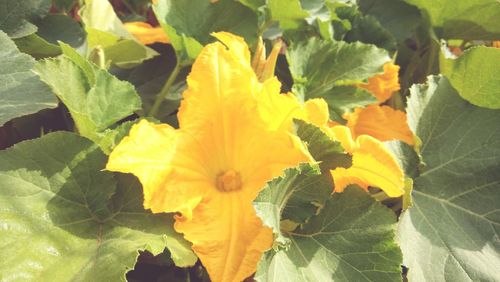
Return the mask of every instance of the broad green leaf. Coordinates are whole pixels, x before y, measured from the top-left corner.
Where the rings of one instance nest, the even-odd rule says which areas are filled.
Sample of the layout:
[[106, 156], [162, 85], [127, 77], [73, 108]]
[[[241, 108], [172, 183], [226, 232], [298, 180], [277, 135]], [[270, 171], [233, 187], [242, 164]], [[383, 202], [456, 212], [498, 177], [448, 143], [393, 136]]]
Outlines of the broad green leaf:
[[0, 126], [12, 119], [21, 116], [34, 113], [46, 108], [53, 108], [57, 107], [58, 102], [56, 98], [50, 91], [31, 70], [35, 64], [35, 60], [28, 55], [19, 52], [14, 43], [4, 32], [0, 31]]
[[276, 236], [275, 242], [279, 245], [285, 245], [289, 243], [288, 239], [282, 236], [280, 229], [280, 222], [287, 219], [297, 223], [305, 223], [306, 220], [315, 214], [317, 210], [325, 201], [333, 191], [332, 185], [322, 177], [319, 168], [308, 164], [303, 164], [296, 168], [287, 169], [281, 177], [276, 178], [269, 182], [254, 201], [254, 206], [258, 216], [262, 219], [264, 224], [272, 228], [273, 232]]
[[331, 89], [331, 94], [323, 97], [329, 105], [330, 115], [333, 116], [341, 116], [345, 113], [352, 112], [356, 108], [360, 107], [364, 107], [368, 105], [376, 103], [377, 99], [372, 94], [365, 90], [361, 88], [354, 86], [338, 86]]
[[376, 18], [384, 28], [388, 30], [399, 42], [401, 42], [410, 37], [416, 32], [416, 29], [420, 22], [421, 18], [419, 10], [415, 7], [400, 0], [359, 0], [358, 3], [360, 11], [365, 15], [370, 15]]
[[416, 178], [419, 173], [419, 169], [420, 161], [419, 157], [415, 151], [412, 146], [400, 141], [388, 141], [383, 143], [395, 157], [398, 162], [400, 166], [404, 171], [407, 177]]
[[37, 21], [38, 29], [37, 33], [14, 40], [16, 44], [21, 51], [30, 55], [36, 58], [52, 57], [61, 54], [61, 49], [57, 42], [60, 41], [64, 42], [76, 48], [84, 44], [85, 34], [81, 26], [70, 17], [63, 15], [48, 15], [41, 20]]
[[42, 16], [46, 15], [49, 9], [51, 2], [50, 0], [0, 0], [0, 30], [8, 34], [12, 38], [18, 38], [30, 35], [37, 31], [37, 27], [32, 22]]
[[466, 50], [463, 55], [456, 59], [446, 59], [442, 58], [441, 64], [446, 64], [445, 68], [442, 67], [443, 74], [447, 77], [452, 85], [458, 92], [461, 97], [473, 104], [477, 106], [493, 109], [500, 109], [500, 49], [498, 48], [480, 46]]
[[85, 33], [83, 29], [80, 24], [70, 17], [65, 15], [59, 14], [52, 14], [45, 17], [41, 20], [37, 22], [38, 30], [36, 34], [53, 44], [57, 44], [59, 40], [75, 48], [79, 47], [83, 45], [85, 40]]
[[323, 172], [338, 167], [347, 167], [351, 166], [351, 157], [344, 153], [344, 150], [339, 142], [333, 140], [319, 128], [301, 120], [295, 120], [296, 130], [297, 135], [302, 141], [306, 143], [308, 150], [314, 159], [318, 162], [320, 162], [320, 167]]
[[56, 132], [35, 140], [22, 142], [9, 149], [0, 152], [0, 218], [2, 225], [0, 232], [0, 244], [2, 248], [0, 255], [0, 272], [3, 280], [12, 281], [68, 281], [72, 280], [85, 281], [114, 281], [125, 280], [125, 273], [133, 267], [140, 250], [147, 250], [155, 254], [161, 253], [165, 247], [169, 249], [175, 262], [184, 266], [195, 264], [196, 258], [190, 249], [190, 244], [172, 229], [172, 215], [164, 214], [154, 215], [142, 208], [143, 197], [137, 180], [127, 175], [116, 175], [103, 171], [107, 158], [93, 142], [72, 133]]
[[179, 61], [183, 64], [188, 64], [193, 61], [201, 50], [202, 46], [214, 40], [210, 35], [211, 32], [224, 31], [230, 32], [245, 37], [246, 41], [251, 44], [256, 39], [257, 21], [257, 16], [251, 9], [240, 3], [234, 0], [220, 0], [214, 3], [204, 0], [166, 0], [164, 1], [159, 1], [153, 7], [156, 16], [162, 26], [170, 39], [172, 45], [177, 52]]
[[[66, 106], [70, 112], [77, 128], [81, 134], [97, 143], [106, 135], [106, 129], [140, 109], [141, 105], [140, 99], [131, 83], [119, 80], [104, 70], [85, 60], [67, 45], [61, 44], [67, 54], [56, 58], [46, 59], [37, 63], [35, 70], [45, 82]], [[110, 148], [103, 146], [103, 150], [108, 153]]]
[[467, 0], [458, 1], [452, 0], [436, 0], [432, 1], [424, 0], [404, 0], [407, 2], [416, 6], [422, 10], [423, 14], [427, 15], [430, 19], [431, 23], [435, 28], [438, 36], [448, 39], [464, 39], [471, 40], [475, 39], [494, 40], [500, 38], [500, 22], [497, 17], [500, 13], [500, 6], [497, 0], [475, 0], [471, 1]]
[[395, 229], [396, 217], [393, 212], [374, 200], [364, 190], [354, 187], [349, 187], [342, 193], [336, 193], [326, 203], [317, 216], [312, 217], [306, 224], [294, 231], [283, 233], [292, 242], [287, 250], [271, 250], [266, 253], [260, 263], [255, 277], [256, 281], [286, 281], [290, 282], [307, 281], [401, 281], [401, 252], [395, 240]]
[[114, 11], [112, 6], [108, 1], [96, 0], [85, 0], [85, 5], [82, 9], [81, 13], [87, 36], [88, 45], [89, 51], [98, 46], [104, 48], [105, 59], [112, 62], [115, 66], [126, 68], [133, 67], [159, 54], [152, 49], [143, 45], [135, 39], [133, 35], [128, 32]]
[[299, 27], [301, 23], [305, 23], [305, 19], [309, 16], [309, 13], [303, 9], [299, 0], [267, 0], [267, 6], [270, 11], [271, 18], [279, 22], [279, 26], [283, 29], [293, 29]]
[[462, 99], [452, 87], [446, 78], [437, 76], [430, 76], [426, 85], [413, 85], [407, 109], [410, 127], [422, 141], [420, 152], [425, 166], [420, 172], [420, 176], [414, 179], [413, 194], [413, 206], [403, 214], [400, 221], [398, 235], [404, 256], [404, 265], [409, 268], [408, 277], [410, 281], [498, 281], [498, 265], [500, 265], [500, 242], [498, 238], [500, 227], [500, 176], [499, 172], [500, 152], [500, 111], [481, 108], [475, 106]]
[[15, 39], [15, 43], [21, 52], [28, 54], [37, 59], [56, 56], [61, 54], [61, 50], [58, 45], [53, 44], [45, 40], [45, 39], [34, 33], [27, 36], [17, 39]]
[[296, 91], [308, 98], [322, 97], [325, 98], [329, 95], [333, 95], [332, 91], [335, 86], [360, 82], [372, 76], [381, 72], [383, 64], [390, 60], [387, 52], [372, 45], [363, 44], [358, 42], [354, 43], [348, 43], [340, 41], [322, 41], [316, 38], [312, 38], [307, 41], [295, 43], [290, 46], [287, 51], [287, 58], [292, 76], [294, 80], [294, 87]]
[[397, 49], [397, 44], [396, 40], [389, 31], [386, 30], [378, 21], [375, 17], [369, 15], [365, 16], [356, 16], [352, 22], [352, 27], [347, 33], [344, 40], [348, 42], [353, 42], [357, 41], [369, 44], [372, 44], [380, 48], [383, 48], [387, 50], [393, 50]]

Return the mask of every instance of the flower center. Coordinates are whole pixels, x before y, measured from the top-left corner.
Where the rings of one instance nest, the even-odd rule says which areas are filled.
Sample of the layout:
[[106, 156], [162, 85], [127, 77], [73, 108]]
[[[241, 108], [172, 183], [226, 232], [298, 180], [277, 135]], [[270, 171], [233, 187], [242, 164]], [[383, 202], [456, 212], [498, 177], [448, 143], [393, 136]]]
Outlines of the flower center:
[[227, 171], [219, 173], [217, 176], [216, 182], [216, 186], [218, 190], [224, 192], [228, 192], [237, 190], [241, 189], [242, 184], [241, 177], [239, 173], [233, 170], [227, 170]]

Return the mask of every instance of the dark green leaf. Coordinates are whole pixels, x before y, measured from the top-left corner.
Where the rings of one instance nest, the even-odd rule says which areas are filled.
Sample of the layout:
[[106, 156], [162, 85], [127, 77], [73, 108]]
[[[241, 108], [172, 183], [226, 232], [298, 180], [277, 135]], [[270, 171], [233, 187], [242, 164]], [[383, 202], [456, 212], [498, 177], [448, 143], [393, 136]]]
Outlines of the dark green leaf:
[[213, 37], [209, 36], [211, 32], [224, 31], [230, 32], [245, 37], [247, 43], [252, 44], [256, 38], [257, 20], [257, 16], [251, 9], [236, 1], [232, 0], [220, 0], [214, 3], [204, 0], [167, 0], [165, 1], [159, 1], [154, 7], [155, 14], [171, 41], [179, 56], [178, 60], [183, 64], [187, 64], [196, 58], [203, 45], [213, 41]]
[[305, 42], [300, 42], [291, 45], [287, 52], [287, 59], [289, 63], [292, 76], [294, 80], [294, 87], [304, 94], [305, 98], [326, 97], [331, 94], [333, 87], [348, 83], [353, 84], [359, 82], [381, 72], [383, 64], [389, 60], [387, 52], [372, 45], [363, 44], [358, 42], [354, 43], [348, 43], [337, 41], [322, 41], [316, 38], [312, 38]]
[[49, 0], [0, 0], [0, 29], [6, 33], [12, 38], [20, 38], [34, 33], [37, 31], [37, 27], [31, 22], [47, 14], [51, 1]]
[[292, 232], [284, 232], [291, 242], [288, 250], [270, 250], [261, 261], [255, 277], [256, 281], [287, 281], [291, 282], [308, 281], [401, 281], [401, 270], [400, 266], [402, 258], [401, 252], [395, 240], [395, 228], [396, 218], [393, 212], [374, 200], [364, 190], [354, 187], [349, 187], [342, 193], [336, 193], [326, 203], [317, 216], [313, 217], [303, 226]]
[[430, 76], [426, 85], [416, 85], [412, 87], [407, 111], [411, 128], [422, 141], [420, 152], [425, 166], [418, 177], [414, 180], [413, 195], [413, 206], [402, 215], [399, 228], [399, 236], [404, 256], [404, 264], [409, 268], [408, 279], [415, 281], [435, 280], [440, 281], [498, 281], [498, 265], [500, 265], [500, 242], [498, 238], [500, 227], [500, 138], [500, 111], [481, 108], [475, 106], [462, 99], [452, 87], [446, 78], [437, 76]]

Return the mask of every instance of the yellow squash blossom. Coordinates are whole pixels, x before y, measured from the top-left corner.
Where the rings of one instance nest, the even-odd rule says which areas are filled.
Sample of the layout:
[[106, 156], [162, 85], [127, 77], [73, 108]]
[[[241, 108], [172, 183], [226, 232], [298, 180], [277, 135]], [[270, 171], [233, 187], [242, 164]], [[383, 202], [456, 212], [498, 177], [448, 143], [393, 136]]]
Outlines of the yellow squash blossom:
[[399, 70], [399, 66], [392, 63], [393, 62], [387, 62], [383, 67], [384, 73], [368, 78], [368, 83], [358, 85], [362, 88], [367, 90], [373, 94], [377, 99], [379, 103], [382, 103], [389, 99], [392, 95], [392, 94], [400, 89], [399, 79], [398, 74]]
[[354, 138], [363, 135], [369, 135], [381, 141], [400, 140], [410, 145], [414, 144], [413, 134], [408, 126], [406, 113], [391, 108], [387, 106], [370, 105], [364, 108], [356, 108], [353, 113], [346, 114], [343, 116], [347, 121], [347, 126], [349, 127]]
[[[254, 210], [252, 202], [267, 181], [282, 174], [283, 170], [311, 160], [299, 139], [279, 124], [287, 123], [275, 116], [272, 120], [265, 116], [266, 110], [261, 104], [265, 96], [272, 100], [281, 98], [276, 78], [272, 78], [261, 83], [251, 67], [249, 50], [243, 39], [228, 33], [221, 32], [213, 34], [220, 41], [205, 46], [196, 60], [187, 79], [188, 88], [183, 94], [184, 98], [178, 113], [179, 129], [175, 129], [165, 124], [154, 124], [144, 120], [133, 126], [128, 136], [124, 138], [111, 154], [107, 166], [108, 170], [135, 174], [142, 184], [144, 192], [144, 207], [156, 213], [165, 212], [177, 212], [175, 229], [193, 244], [193, 249], [205, 267], [213, 281], [242, 281], [254, 272], [263, 252], [271, 247], [273, 237], [271, 229], [263, 225]], [[278, 104], [276, 109], [278, 113], [281, 109]]]
[[[351, 167], [347, 168], [337, 168], [331, 171], [333, 177], [336, 192], [342, 192], [348, 184], [356, 184], [365, 189], [371, 186], [380, 188], [390, 197], [400, 197], [404, 192], [404, 173], [391, 153], [386, 149], [381, 141], [371, 136], [362, 134], [353, 139], [349, 127], [341, 125], [330, 125], [328, 106], [326, 102], [322, 99], [311, 99], [307, 101], [302, 106], [291, 93], [286, 95], [276, 96], [271, 99], [268, 98], [260, 103], [261, 106], [262, 116], [272, 119], [273, 117], [281, 122], [269, 123], [275, 128], [287, 128], [291, 131], [293, 118], [301, 119], [319, 127], [323, 132], [333, 139], [340, 142], [348, 154], [352, 155], [353, 162]], [[274, 112], [270, 109], [277, 109]]]
[[349, 184], [355, 184], [365, 189], [369, 186], [377, 187], [381, 189], [390, 197], [398, 197], [404, 194], [404, 174], [399, 165], [392, 155], [379, 140], [367, 135], [362, 135], [353, 140], [349, 127], [338, 125], [331, 128], [335, 139], [339, 141], [347, 152], [352, 155], [352, 166], [348, 168], [337, 168], [331, 171], [334, 182], [336, 192], [342, 192]]
[[124, 24], [125, 28], [135, 37], [136, 37], [138, 41], [145, 45], [156, 43], [170, 43], [169, 39], [161, 27], [154, 27], [147, 23], [143, 22], [128, 22]]

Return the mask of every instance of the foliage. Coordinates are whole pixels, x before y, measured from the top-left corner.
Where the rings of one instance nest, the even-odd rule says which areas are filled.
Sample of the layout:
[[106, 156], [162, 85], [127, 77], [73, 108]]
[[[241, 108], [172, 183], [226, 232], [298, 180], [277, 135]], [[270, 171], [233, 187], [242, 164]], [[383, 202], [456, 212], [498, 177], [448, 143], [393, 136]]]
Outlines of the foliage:
[[500, 247], [498, 236], [500, 228], [500, 20], [500, 5], [497, 0], [127, 0], [0, 0], [0, 247], [0, 281], [165, 281], [227, 281], [249, 279], [270, 281], [499, 281]]

